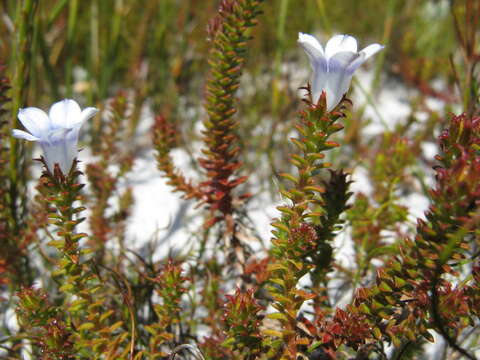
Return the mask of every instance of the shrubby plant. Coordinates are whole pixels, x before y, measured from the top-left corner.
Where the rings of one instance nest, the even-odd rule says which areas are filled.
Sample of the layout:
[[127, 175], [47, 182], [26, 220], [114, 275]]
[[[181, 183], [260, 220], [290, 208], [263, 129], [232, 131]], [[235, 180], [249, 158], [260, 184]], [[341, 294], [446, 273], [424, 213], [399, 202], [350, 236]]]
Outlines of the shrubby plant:
[[[312, 81], [301, 88], [302, 104], [293, 101], [297, 120], [279, 121], [292, 113], [273, 97], [271, 113], [279, 134], [295, 132], [290, 145], [262, 135], [270, 146], [265, 157], [289, 158], [289, 164], [274, 168], [263, 183], [258, 174], [265, 170], [249, 158], [249, 152], [263, 152], [262, 141], [245, 134], [244, 120], [254, 111], [258, 119], [266, 114], [239, 96], [255, 35], [260, 38], [272, 4], [261, 0], [221, 0], [207, 28], [208, 47], [202, 135], [192, 141], [202, 144], [192, 166], [199, 175], [190, 179], [174, 162], [173, 149], [185, 147], [185, 127], [178, 120], [175, 100], [152, 100], [157, 87], [143, 72], [142, 47], [127, 55], [134, 74], [122, 73], [122, 61], [111, 66], [124, 76], [124, 90], [110, 89], [116, 80], [106, 65], [101, 73], [95, 66], [121, 53], [121, 17], [137, 5], [117, 1], [107, 51], [91, 56], [97, 63], [88, 71], [92, 79], [74, 84], [73, 57], [65, 57], [65, 89], [55, 87], [57, 75], [47, 54], [47, 38], [35, 32], [50, 27], [68, 6], [65, 49], [75, 51], [77, 16], [84, 5], [75, 0], [57, 2], [53, 13], [45, 19], [36, 0], [18, 2], [11, 65], [0, 67], [0, 275], [2, 320], [1, 357], [7, 359], [280, 359], [420, 359], [440, 343], [433, 359], [475, 359], [479, 356], [480, 266], [478, 261], [480, 188], [480, 124], [477, 64], [480, 58], [476, 44], [479, 4], [468, 0], [461, 6], [452, 1], [450, 9], [463, 58], [450, 58], [462, 96], [462, 110], [447, 114], [431, 111], [421, 123], [413, 111], [407, 120], [370, 137], [347, 95], [354, 71], [384, 45], [374, 44], [357, 53], [355, 37], [337, 34], [328, 41], [325, 50], [313, 36], [300, 32], [297, 43], [305, 50], [313, 70]], [[203, 220], [187, 250], [154, 257], [160, 246], [153, 240], [140, 250], [126, 234], [136, 198], [129, 180], [144, 149], [134, 140], [140, 137], [142, 108], [147, 102], [156, 111], [147, 148], [154, 150], [158, 174], [179, 197], [196, 205]], [[70, 98], [74, 87], [86, 86], [88, 94], [80, 102], [88, 106], [83, 112], [75, 100], [65, 99], [53, 104], [48, 115], [38, 108], [28, 107], [34, 66], [29, 55], [37, 44], [53, 96], [63, 92]], [[279, 180], [269, 191], [278, 195], [277, 219], [271, 219], [272, 239], [264, 239], [251, 228], [250, 215], [261, 185], [274, 176]], [[151, 10], [171, 11], [182, 6], [172, 0], [148, 6], [136, 40], [145, 41], [151, 25], [157, 40], [169, 29], [151, 21]], [[423, 217], [410, 221], [407, 199], [419, 185], [430, 203]], [[434, 92], [427, 75], [413, 74], [411, 67], [405, 78], [416, 83], [419, 92], [447, 101], [456, 94]], [[97, 52], [99, 14], [107, 2], [91, 1], [92, 52]], [[355, 190], [358, 158], [366, 170], [371, 191]], [[39, 142], [44, 153], [31, 165], [29, 149], [19, 139]], [[347, 263], [340, 261], [340, 237], [347, 237], [353, 248]], [[433, 160], [425, 157], [421, 146], [436, 141], [438, 153]], [[81, 125], [87, 138], [83, 152], [76, 150]], [[151, 216], [166, 216], [162, 203]], [[284, 15], [289, 2], [280, 2]], [[392, 13], [399, 5], [389, 1]], [[177, 86], [181, 88], [182, 77], [176, 76]], [[274, 153], [282, 145], [288, 152]]]

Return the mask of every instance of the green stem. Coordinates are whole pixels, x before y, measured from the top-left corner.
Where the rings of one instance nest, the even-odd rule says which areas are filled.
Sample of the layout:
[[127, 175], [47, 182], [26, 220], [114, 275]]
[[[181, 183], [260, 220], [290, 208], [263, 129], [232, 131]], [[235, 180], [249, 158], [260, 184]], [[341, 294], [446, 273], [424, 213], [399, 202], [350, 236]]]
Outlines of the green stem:
[[78, 11], [78, 0], [70, 0], [68, 4], [69, 8], [67, 30], [66, 57], [67, 55], [65, 73], [66, 97], [72, 97], [73, 91], [73, 53], [75, 44], [74, 39], [77, 21]]
[[280, 72], [280, 68], [282, 61], [282, 56], [284, 52], [285, 48], [285, 27], [287, 14], [288, 10], [289, 0], [281, 0], [278, 18], [278, 25], [276, 29], [276, 36], [278, 45], [276, 50], [274, 64], [274, 72], [273, 77], [271, 102], [272, 110], [272, 116], [276, 118], [276, 115], [278, 111], [279, 97], [279, 89], [277, 80]]
[[47, 47], [44, 36], [40, 35], [45, 32], [45, 28], [41, 17], [37, 17], [37, 24], [39, 36], [37, 36], [39, 49], [45, 71], [46, 78], [50, 86], [50, 89], [52, 93], [52, 97], [56, 99], [60, 99], [60, 95], [58, 85], [59, 83], [55, 71], [50, 63], [49, 56], [49, 50]]
[[[12, 47], [11, 65], [12, 81], [11, 104], [11, 127], [16, 128], [21, 127], [17, 118], [17, 113], [20, 107], [27, 102], [29, 76], [31, 65], [31, 42], [33, 34], [33, 20], [38, 4], [38, 0], [24, 0], [17, 6], [16, 21], [16, 35]], [[10, 183], [9, 195], [10, 199], [10, 209], [13, 225], [12, 223], [14, 234], [19, 231], [22, 213], [19, 214], [19, 189], [25, 187], [25, 180], [23, 175], [20, 179], [20, 176], [25, 170], [23, 162], [23, 147], [20, 147], [16, 138], [9, 137], [10, 147], [9, 161], [10, 165], [9, 173]]]

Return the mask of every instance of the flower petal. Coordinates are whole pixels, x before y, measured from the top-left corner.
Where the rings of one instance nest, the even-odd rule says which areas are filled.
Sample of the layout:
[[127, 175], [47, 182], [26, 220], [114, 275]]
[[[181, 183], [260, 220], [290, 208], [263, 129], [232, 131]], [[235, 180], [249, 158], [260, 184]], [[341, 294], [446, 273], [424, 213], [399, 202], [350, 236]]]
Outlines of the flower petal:
[[385, 47], [379, 44], [371, 44], [359, 52], [359, 58], [358, 58], [349, 65], [349, 72], [353, 72], [360, 66], [369, 58]]
[[78, 122], [81, 114], [81, 110], [79, 106], [76, 101], [69, 99], [65, 99], [52, 105], [49, 111], [49, 115], [51, 123], [51, 129], [62, 128], [70, 128], [74, 124]]
[[33, 107], [27, 107], [29, 108], [19, 109], [18, 116], [19, 119], [25, 128], [34, 136], [38, 138], [42, 138], [48, 130], [50, 121], [46, 113], [40, 109]]
[[48, 143], [53, 146], [57, 144], [62, 143], [67, 139], [68, 135], [72, 132], [72, 128], [58, 128], [50, 131], [47, 138], [42, 142], [44, 142]]
[[12, 136], [14, 136], [16, 138], [22, 139], [30, 141], [36, 141], [40, 140], [39, 138], [32, 135], [24, 131], [16, 129], [13, 129], [12, 132]]
[[327, 94], [327, 111], [331, 111], [338, 105], [342, 98], [344, 94], [348, 91], [351, 81], [353, 75], [342, 74], [344, 75], [330, 78], [326, 85], [326, 89], [325, 90]]
[[78, 155], [78, 149], [77, 145], [78, 133], [77, 133], [75, 141], [69, 141], [67, 140], [64, 145], [64, 150], [66, 161], [66, 173], [68, 173], [69, 172], [74, 160]]
[[67, 141], [73, 142], [75, 143], [75, 147], [78, 142], [79, 132], [83, 122], [75, 124], [65, 135], [65, 139], [66, 137]]
[[307, 34], [299, 33], [298, 43], [304, 50], [309, 58], [311, 67], [313, 71], [311, 86], [312, 98], [314, 103], [318, 102], [320, 96], [324, 88], [327, 77], [327, 73], [328, 69], [327, 63], [322, 46], [314, 36]]
[[91, 118], [97, 114], [99, 110], [97, 108], [93, 107], [86, 107], [81, 113], [78, 122], [82, 124], [87, 120]]
[[297, 41], [302, 48], [304, 49], [308, 56], [311, 62], [319, 58], [324, 58], [324, 51], [322, 46], [314, 36], [306, 34], [300, 32], [298, 36], [298, 40]]
[[312, 99], [315, 104], [318, 102], [322, 92], [325, 88], [328, 77], [329, 76], [327, 68], [327, 64], [326, 60], [322, 58], [316, 61], [312, 66], [314, 70], [313, 71], [312, 82], [311, 87]]
[[40, 143], [44, 152], [45, 160], [50, 171], [53, 172], [55, 163], [58, 163], [63, 174], [67, 174], [70, 170], [74, 159], [77, 155], [77, 142], [80, 125], [74, 125], [74, 128], [59, 128], [52, 130], [49, 134], [47, 141], [41, 141]]
[[353, 75], [353, 71], [350, 71], [350, 64], [357, 59], [361, 55], [348, 51], [336, 53], [331, 59], [330, 57], [328, 64], [329, 68], [328, 77], [325, 87], [327, 95], [327, 111], [330, 111], [338, 105], [343, 96], [348, 90]]
[[359, 52], [365, 54], [365, 59], [367, 59], [378, 52], [384, 48], [384, 46], [376, 43], [375, 43], [368, 46]]
[[343, 52], [347, 51], [355, 53], [357, 52], [357, 43], [356, 39], [351, 36], [347, 35], [335, 35], [327, 42], [325, 50], [325, 55], [328, 59], [335, 55], [335, 54], [339, 52]]
[[49, 170], [49, 171], [53, 173], [55, 164], [58, 163], [63, 174], [67, 174], [69, 171], [73, 162], [73, 158], [71, 162], [67, 159], [67, 155], [65, 151], [65, 143], [61, 142], [53, 144], [46, 142], [40, 142], [44, 155], [45, 161]]

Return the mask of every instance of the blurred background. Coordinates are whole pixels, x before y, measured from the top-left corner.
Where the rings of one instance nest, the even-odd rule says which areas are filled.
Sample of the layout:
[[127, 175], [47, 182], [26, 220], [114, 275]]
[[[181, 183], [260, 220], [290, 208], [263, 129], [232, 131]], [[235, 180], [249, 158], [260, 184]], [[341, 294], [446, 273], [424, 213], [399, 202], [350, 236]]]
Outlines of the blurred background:
[[[120, 89], [134, 90], [141, 102], [148, 100], [153, 110], [167, 112], [173, 117], [190, 107], [199, 107], [202, 103], [203, 87], [208, 67], [205, 56], [209, 46], [206, 37], [206, 26], [218, 7], [219, 0], [160, 0], [154, 1], [114, 0], [55, 0], [33, 1], [1, 0], [0, 7], [2, 18], [0, 24], [0, 62], [9, 65], [13, 76], [18, 58], [26, 55], [28, 86], [22, 89], [25, 94], [22, 106], [48, 104], [62, 97], [73, 97], [89, 104], [100, 103]], [[408, 89], [419, 90], [407, 100], [412, 107], [418, 107], [424, 97], [428, 96], [448, 102], [455, 101], [454, 80], [450, 59], [458, 60], [459, 54], [451, 12], [455, 11], [460, 22], [464, 19], [465, 1], [425, 0], [301, 0], [271, 0], [265, 2], [259, 25], [254, 29], [248, 62], [245, 69], [244, 86], [239, 95], [242, 108], [242, 128], [250, 131], [269, 116], [281, 123], [291, 118], [297, 109], [298, 95], [296, 89], [306, 83], [309, 71], [306, 57], [296, 44], [298, 31], [317, 35], [323, 44], [332, 34], [345, 33], [356, 37], [361, 48], [373, 42], [384, 44], [386, 49], [366, 65], [373, 73], [372, 84], [360, 84], [374, 97], [382, 86], [398, 84]], [[181, 119], [185, 122], [197, 119]]]
[[[275, 203], [279, 202], [278, 189], [283, 184], [278, 174], [291, 169], [288, 160], [292, 149], [288, 143], [304, 92], [298, 89], [306, 85], [310, 75], [310, 67], [304, 52], [297, 44], [298, 32], [313, 33], [324, 45], [331, 35], [345, 33], [356, 37], [360, 49], [374, 42], [385, 45], [385, 49], [371, 59], [356, 73], [350, 94], [353, 104], [347, 111], [341, 149], [330, 154], [337, 167], [343, 167], [352, 174], [352, 189], [370, 199], [369, 206], [380, 210], [385, 203], [397, 204], [400, 217], [378, 225], [398, 229], [398, 223], [422, 215], [428, 204], [424, 189], [432, 180], [430, 169], [437, 151], [435, 140], [446, 123], [446, 114], [452, 111], [459, 113], [473, 102], [467, 89], [475, 72], [468, 73], [470, 64], [465, 49], [468, 39], [475, 39], [476, 9], [476, 1], [418, 0], [269, 0], [264, 3], [258, 26], [252, 29], [252, 38], [238, 96], [243, 172], [252, 176], [246, 190], [258, 195], [250, 204], [250, 210], [268, 210], [254, 227], [268, 244], [271, 217], [276, 216]], [[135, 162], [131, 183], [136, 184], [136, 208], [131, 223], [134, 234], [147, 228], [150, 235], [159, 224], [158, 219], [148, 223], [149, 206], [138, 200], [142, 193], [157, 193], [159, 201], [175, 202], [177, 198], [162, 182], [165, 191], [161, 192], [155, 183], [148, 187], [145, 182], [159, 177], [153, 158], [150, 129], [154, 114], [164, 114], [179, 130], [178, 151], [174, 154], [181, 167], [196, 176], [201, 124], [204, 119], [203, 100], [205, 82], [208, 75], [207, 54], [210, 48], [205, 27], [218, 9], [219, 0], [42, 0], [1, 0], [0, 5], [0, 62], [7, 66], [12, 85], [13, 110], [11, 118], [12, 127], [19, 127], [15, 116], [17, 107], [35, 106], [45, 109], [60, 98], [74, 98], [83, 106], [108, 107], [108, 100], [121, 92], [127, 93], [132, 118], [121, 147], [134, 154]], [[84, 150], [79, 157], [88, 164], [91, 148], [94, 155], [103, 132], [108, 128], [108, 117], [97, 116], [82, 130]], [[177, 203], [162, 224], [167, 227], [184, 211]], [[25, 160], [30, 161], [28, 145]]]

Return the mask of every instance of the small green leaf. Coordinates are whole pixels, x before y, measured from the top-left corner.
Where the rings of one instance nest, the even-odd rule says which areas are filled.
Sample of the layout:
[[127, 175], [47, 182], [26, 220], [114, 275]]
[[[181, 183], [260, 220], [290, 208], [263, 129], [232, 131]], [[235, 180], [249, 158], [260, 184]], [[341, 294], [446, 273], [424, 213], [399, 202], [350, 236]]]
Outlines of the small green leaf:
[[283, 321], [287, 322], [291, 320], [289, 318], [286, 314], [278, 312], [274, 312], [276, 313], [267, 314], [266, 317], [270, 319], [280, 320]]
[[365, 303], [361, 303], [359, 307], [359, 309], [362, 313], [370, 315], [371, 313], [370, 309], [368, 307]]
[[298, 182], [298, 178], [291, 174], [287, 173], [281, 173], [280, 176], [294, 183], [295, 184], [299, 183]]
[[395, 276], [394, 279], [395, 286], [398, 288], [401, 288], [406, 285], [406, 281], [403, 279], [397, 276]]
[[383, 292], [390, 292], [394, 291], [392, 289], [386, 282], [382, 281], [378, 286], [379, 289]]
[[382, 335], [381, 331], [378, 327], [374, 327], [373, 330], [373, 334], [374, 336], [377, 340], [381, 340], [382, 339]]
[[312, 344], [307, 350], [308, 353], [311, 353], [317, 348], [323, 344], [321, 341], [319, 341], [312, 343]]
[[265, 329], [261, 331], [263, 332], [263, 334], [267, 336], [277, 337], [279, 338], [283, 338], [283, 333], [280, 331], [275, 330], [271, 329]]
[[78, 327], [78, 331], [79, 329], [80, 331], [93, 329], [95, 326], [95, 324], [90, 322], [87, 322], [82, 324]]

